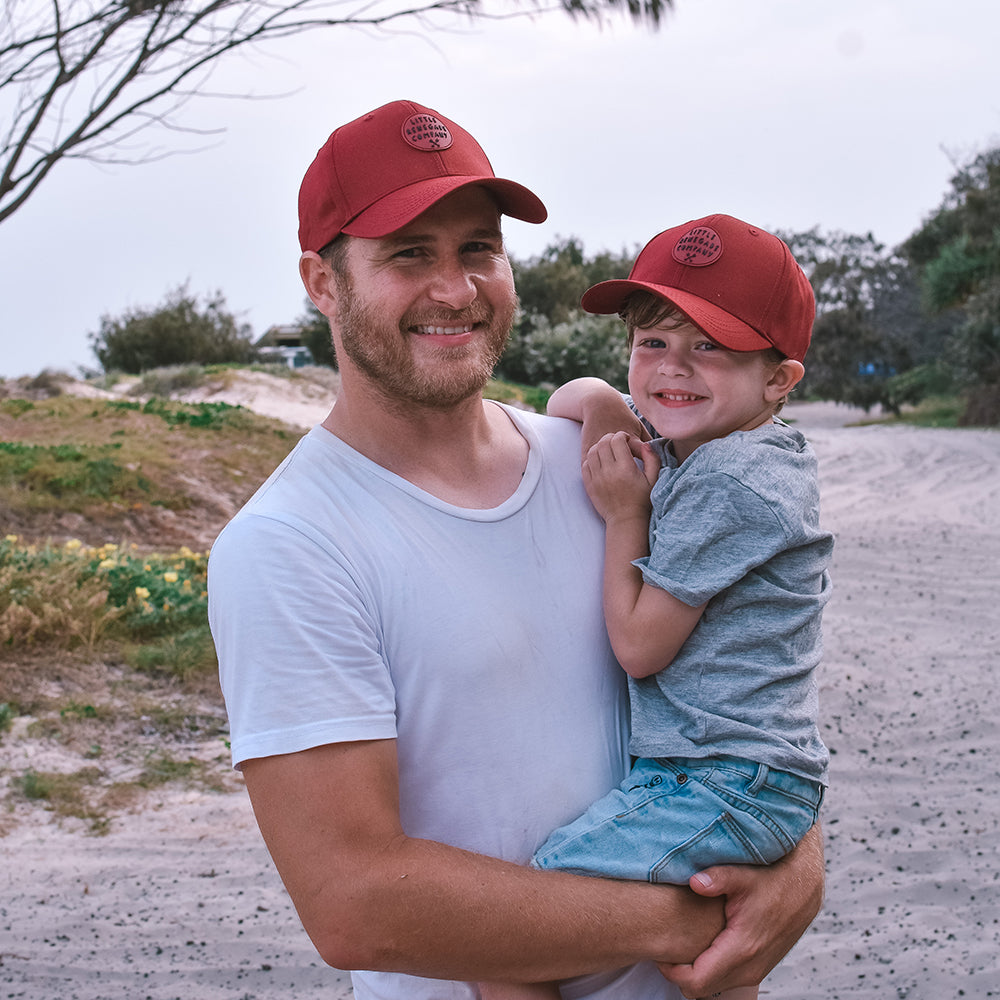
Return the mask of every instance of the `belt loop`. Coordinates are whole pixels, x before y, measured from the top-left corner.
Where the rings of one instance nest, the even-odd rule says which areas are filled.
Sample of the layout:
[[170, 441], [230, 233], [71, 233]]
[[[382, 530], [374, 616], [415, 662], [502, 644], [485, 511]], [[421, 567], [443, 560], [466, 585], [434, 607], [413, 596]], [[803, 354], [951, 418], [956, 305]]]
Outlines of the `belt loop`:
[[757, 767], [757, 772], [755, 777], [747, 788], [747, 794], [756, 795], [766, 783], [769, 773], [769, 769], [766, 764], [760, 763]]

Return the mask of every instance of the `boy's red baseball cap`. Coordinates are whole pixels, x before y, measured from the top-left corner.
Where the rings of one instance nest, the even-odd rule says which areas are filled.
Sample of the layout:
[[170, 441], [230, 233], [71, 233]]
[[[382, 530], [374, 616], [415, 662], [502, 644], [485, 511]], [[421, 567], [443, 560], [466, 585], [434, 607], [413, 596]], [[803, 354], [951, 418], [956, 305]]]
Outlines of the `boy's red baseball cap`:
[[441, 198], [462, 187], [475, 184], [489, 189], [503, 213], [530, 223], [542, 223], [548, 215], [543, 203], [528, 189], [512, 181], [496, 178], [489, 160], [475, 139], [458, 125], [434, 111], [411, 101], [393, 101], [335, 130], [318, 153], [304, 176], [299, 193], [299, 240], [302, 251], [319, 251], [341, 233], [366, 238], [382, 237], [408, 224]]
[[755, 351], [773, 346], [790, 358], [802, 362], [809, 346], [815, 313], [815, 300], [811, 285], [785, 243], [774, 235], [728, 215], [716, 214], [669, 229], [654, 237], [639, 254], [627, 279], [603, 281], [586, 290], [581, 301], [585, 310], [599, 314], [619, 313], [631, 293], [644, 290], [672, 303], [711, 338], [732, 351]]

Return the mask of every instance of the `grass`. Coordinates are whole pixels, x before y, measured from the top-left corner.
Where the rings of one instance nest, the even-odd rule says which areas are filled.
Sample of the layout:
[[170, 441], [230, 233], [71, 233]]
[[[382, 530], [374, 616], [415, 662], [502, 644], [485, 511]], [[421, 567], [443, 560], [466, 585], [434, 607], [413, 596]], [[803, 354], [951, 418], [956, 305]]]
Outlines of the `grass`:
[[99, 836], [109, 832], [115, 814], [135, 805], [146, 793], [170, 784], [176, 784], [219, 792], [228, 790], [219, 770], [213, 763], [190, 756], [181, 758], [161, 749], [147, 751], [142, 767], [133, 779], [126, 781], [109, 781], [105, 769], [91, 765], [67, 772], [26, 769], [16, 778], [8, 795], [8, 803], [18, 799], [40, 806], [60, 819], [74, 818], [83, 822], [88, 833]]
[[957, 397], [934, 396], [926, 399], [912, 407], [907, 407], [901, 417], [895, 418], [889, 422], [905, 423], [923, 427], [955, 428], [959, 426], [959, 420], [965, 410], [965, 403]]
[[220, 403], [180, 403], [154, 397], [145, 402], [128, 399], [96, 400], [67, 395], [38, 400], [13, 397], [0, 400], [0, 504], [13, 518], [25, 521], [55, 512], [84, 514], [89, 520], [123, 522], [123, 512], [139, 513], [150, 508], [182, 512], [198, 501], [192, 490], [190, 458], [201, 459], [198, 471], [204, 489], [227, 492], [242, 488], [247, 477], [263, 479], [295, 442], [295, 431], [239, 407]]
[[[288, 452], [300, 432], [236, 406], [126, 397], [98, 400], [56, 393], [56, 384], [17, 396], [0, 385], [0, 505], [7, 534], [0, 537], [0, 797], [0, 835], [27, 810], [44, 809], [62, 822], [75, 818], [94, 834], [106, 833], [116, 814], [169, 786], [236, 787], [228, 768], [225, 721], [207, 615], [206, 576], [208, 542]], [[160, 381], [160, 387], [195, 380], [195, 373], [183, 373]]]
[[215, 664], [207, 651], [207, 552], [197, 553], [183, 546], [178, 552], [142, 554], [135, 545], [123, 548], [111, 543], [92, 548], [73, 538], [61, 546], [25, 544], [14, 534], [0, 539], [0, 648], [40, 646], [66, 650], [82, 647], [88, 654], [111, 648], [128, 658], [130, 649], [138, 667], [141, 647], [149, 642], [155, 647], [179, 641], [183, 656], [150, 657], [144, 665], [184, 675]]

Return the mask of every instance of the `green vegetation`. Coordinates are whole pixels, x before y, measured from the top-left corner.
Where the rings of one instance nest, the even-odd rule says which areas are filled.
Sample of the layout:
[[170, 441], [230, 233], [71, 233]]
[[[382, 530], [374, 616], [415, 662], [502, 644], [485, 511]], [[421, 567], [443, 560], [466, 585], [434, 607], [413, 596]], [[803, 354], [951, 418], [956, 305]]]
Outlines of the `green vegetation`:
[[[0, 797], [6, 795], [7, 814], [0, 812], [0, 836], [9, 815], [34, 804], [60, 817], [77, 817], [94, 833], [104, 832], [114, 815], [163, 784], [181, 782], [214, 789], [227, 779], [224, 713], [218, 691], [214, 650], [207, 623], [206, 564], [209, 541], [289, 450], [298, 432], [241, 408], [217, 403], [180, 403], [159, 398], [95, 400], [63, 394], [47, 396], [34, 385], [19, 397], [0, 383], [0, 506], [7, 534], [0, 537], [0, 736], [6, 745], [0, 772]], [[79, 763], [63, 769], [17, 763], [22, 739], [43, 742]], [[211, 371], [211, 377], [225, 379], [225, 371]]]
[[[140, 521], [153, 508], [182, 512], [193, 507], [191, 472], [184, 456], [203, 455], [197, 474], [205, 488], [243, 495], [242, 483], [249, 474], [262, 480], [292, 445], [295, 434], [277, 423], [225, 403], [178, 403], [154, 397], [145, 402], [130, 400], [92, 400], [66, 394], [39, 401], [13, 397], [0, 400], [0, 507], [10, 514], [10, 523], [30, 529], [40, 515], [70, 511], [86, 515], [89, 520], [120, 526], [126, 509]], [[155, 540], [134, 536], [129, 540], [156, 545]], [[35, 539], [46, 537], [43, 532], [30, 532]]]
[[129, 309], [120, 317], [102, 316], [99, 332], [90, 334], [91, 346], [104, 371], [116, 370], [136, 374], [167, 366], [229, 362], [246, 363], [254, 359], [251, 329], [227, 310], [224, 296], [218, 291], [203, 303], [183, 285], [169, 292], [164, 303], [156, 307]]
[[136, 545], [124, 550], [113, 544], [88, 548], [75, 538], [61, 546], [22, 544], [11, 534], [0, 541], [0, 647], [44, 646], [70, 650], [83, 647], [91, 653], [112, 645], [133, 666], [164, 671], [184, 679], [197, 671], [215, 668], [207, 627], [206, 592], [207, 553], [196, 553], [186, 547], [167, 555], [139, 553]]

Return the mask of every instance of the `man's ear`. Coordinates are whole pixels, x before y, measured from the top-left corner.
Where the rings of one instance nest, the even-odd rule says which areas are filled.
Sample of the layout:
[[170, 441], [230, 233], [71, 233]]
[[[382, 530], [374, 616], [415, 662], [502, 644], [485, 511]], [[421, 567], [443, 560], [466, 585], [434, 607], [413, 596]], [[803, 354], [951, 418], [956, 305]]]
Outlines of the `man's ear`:
[[334, 315], [336, 306], [335, 282], [333, 274], [328, 264], [315, 251], [307, 251], [301, 255], [299, 263], [300, 276], [308, 296], [319, 311], [329, 318]]
[[804, 375], [804, 367], [801, 362], [790, 359], [785, 359], [775, 367], [765, 387], [765, 399], [769, 402], [776, 402], [786, 396], [797, 385]]

